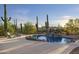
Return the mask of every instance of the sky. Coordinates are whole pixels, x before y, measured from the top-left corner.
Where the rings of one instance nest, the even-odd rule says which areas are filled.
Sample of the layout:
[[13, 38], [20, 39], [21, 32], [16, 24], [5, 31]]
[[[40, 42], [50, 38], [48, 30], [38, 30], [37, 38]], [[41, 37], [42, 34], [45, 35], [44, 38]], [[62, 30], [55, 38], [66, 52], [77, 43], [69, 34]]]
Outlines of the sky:
[[[59, 24], [62, 26], [66, 25], [64, 24], [67, 23], [69, 19], [74, 18], [79, 18], [79, 5], [77, 4], [7, 4], [7, 13], [8, 17], [11, 17], [13, 19], [11, 21], [13, 22], [16, 18], [18, 22], [18, 26], [20, 23], [32, 22], [34, 25], [36, 22], [36, 16], [38, 16], [39, 24], [39, 26], [44, 26], [45, 25], [46, 17], [47, 13], [49, 17], [49, 20], [50, 26], [57, 26]], [[4, 15], [3, 13], [4, 7], [3, 9], [3, 4], [0, 4], [0, 17]], [[1, 18], [0, 20], [1, 22]]]

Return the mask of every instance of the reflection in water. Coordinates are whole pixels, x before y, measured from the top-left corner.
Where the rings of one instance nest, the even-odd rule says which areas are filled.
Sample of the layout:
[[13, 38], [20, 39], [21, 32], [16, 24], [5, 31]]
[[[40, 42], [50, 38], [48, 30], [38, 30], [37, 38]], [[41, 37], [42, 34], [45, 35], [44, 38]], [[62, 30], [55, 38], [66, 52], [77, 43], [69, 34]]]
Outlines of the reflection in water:
[[66, 38], [62, 38], [61, 44], [62, 43], [67, 43], [67, 39]]
[[31, 37], [35, 39], [36, 37], [36, 40], [46, 41], [52, 43], [56, 43], [54, 42], [59, 43], [67, 43], [71, 42], [71, 39], [60, 37], [62, 36], [54, 36], [48, 35], [50, 36], [42, 35], [38, 35], [33, 37]]
[[48, 41], [47, 38], [45, 36], [41, 36], [37, 38], [39, 38], [39, 40], [41, 40], [53, 43], [55, 42], [60, 43], [65, 43], [63, 44], [68, 43], [69, 43], [71, 39], [59, 37], [48, 37]]

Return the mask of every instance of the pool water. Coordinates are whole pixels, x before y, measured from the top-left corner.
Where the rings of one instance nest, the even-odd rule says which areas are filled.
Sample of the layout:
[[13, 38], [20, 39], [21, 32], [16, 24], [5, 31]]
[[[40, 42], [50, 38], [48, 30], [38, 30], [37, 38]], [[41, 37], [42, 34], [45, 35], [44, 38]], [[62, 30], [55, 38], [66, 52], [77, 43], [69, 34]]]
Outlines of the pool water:
[[58, 36], [54, 36], [50, 35], [46, 36], [48, 35], [34, 35], [32, 38], [37, 40], [50, 42], [51, 43], [56, 43], [54, 42], [59, 43], [68, 43], [72, 42], [72, 39], [64, 37]]
[[47, 42], [51, 42], [51, 43], [55, 42], [62, 43], [70, 43], [71, 41], [72, 40], [67, 38], [61, 37], [50, 37], [52, 38], [48, 38]]

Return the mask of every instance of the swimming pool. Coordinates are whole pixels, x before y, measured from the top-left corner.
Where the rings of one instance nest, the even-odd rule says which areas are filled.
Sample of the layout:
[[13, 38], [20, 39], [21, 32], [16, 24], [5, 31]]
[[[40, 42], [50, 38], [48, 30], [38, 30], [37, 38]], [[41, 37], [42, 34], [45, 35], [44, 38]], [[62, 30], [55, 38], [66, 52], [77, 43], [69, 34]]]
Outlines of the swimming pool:
[[72, 42], [72, 39], [60, 36], [48, 35], [34, 35], [33, 34], [32, 39], [39, 41], [46, 41], [52, 43], [68, 43]]

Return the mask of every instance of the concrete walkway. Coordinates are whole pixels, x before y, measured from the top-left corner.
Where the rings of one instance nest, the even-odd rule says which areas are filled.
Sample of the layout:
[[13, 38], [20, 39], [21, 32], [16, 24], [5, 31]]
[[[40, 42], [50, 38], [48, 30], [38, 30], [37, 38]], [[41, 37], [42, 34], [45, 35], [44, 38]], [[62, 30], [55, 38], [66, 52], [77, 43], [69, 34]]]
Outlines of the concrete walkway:
[[75, 42], [77, 43], [64, 44], [56, 43], [50, 43], [46, 42], [36, 41], [26, 40], [25, 37], [27, 36], [20, 36], [22, 37], [18, 37], [10, 39], [0, 41], [0, 53], [3, 54], [68, 54], [75, 48], [79, 46], [78, 42], [79, 44], [79, 41]]
[[77, 47], [79, 47], [79, 42], [74, 42], [76, 43], [71, 43], [63, 52], [62, 50], [62, 54], [68, 54], [74, 49]]
[[23, 38], [29, 35], [24, 35], [22, 36], [13, 38], [0, 38], [1, 39], [0, 42], [1, 43], [5, 42], [6, 44], [7, 41], [11, 41], [15, 39], [15, 40], [21, 38]]

